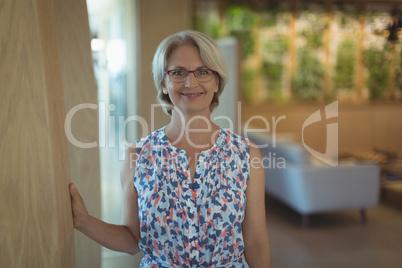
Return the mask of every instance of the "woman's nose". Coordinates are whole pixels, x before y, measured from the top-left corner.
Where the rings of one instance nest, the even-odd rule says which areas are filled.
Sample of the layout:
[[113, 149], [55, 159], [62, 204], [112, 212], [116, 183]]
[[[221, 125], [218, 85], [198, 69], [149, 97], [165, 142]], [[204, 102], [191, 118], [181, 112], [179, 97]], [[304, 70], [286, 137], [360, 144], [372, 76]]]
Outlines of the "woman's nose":
[[198, 84], [197, 78], [194, 75], [194, 73], [189, 73], [186, 78], [185, 83], [185, 87], [191, 87], [196, 85], [197, 84]]

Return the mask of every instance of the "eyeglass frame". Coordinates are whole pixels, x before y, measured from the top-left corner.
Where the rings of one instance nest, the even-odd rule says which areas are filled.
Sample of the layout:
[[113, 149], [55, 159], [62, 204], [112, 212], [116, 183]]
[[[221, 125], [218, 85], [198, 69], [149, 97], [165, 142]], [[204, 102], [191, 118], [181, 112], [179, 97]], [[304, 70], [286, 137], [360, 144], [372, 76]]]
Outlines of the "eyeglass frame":
[[[185, 82], [185, 80], [189, 77], [190, 73], [193, 73], [194, 77], [196, 78], [198, 82], [202, 83], [206, 83], [211, 81], [212, 80], [212, 76], [211, 75], [211, 79], [207, 81], [200, 81], [198, 80], [196, 75], [195, 74], [196, 71], [200, 71], [205, 70], [211, 71], [213, 74], [217, 74], [219, 72], [210, 69], [208, 68], [202, 68], [194, 70], [187, 70], [183, 68], [175, 68], [170, 70], [164, 71], [164, 74], [166, 74], [169, 76], [169, 80], [174, 83], [181, 83]], [[173, 77], [168, 73], [176, 70], [183, 70], [187, 72], [187, 76], [185, 77], [183, 81], [174, 81], [170, 78]]]

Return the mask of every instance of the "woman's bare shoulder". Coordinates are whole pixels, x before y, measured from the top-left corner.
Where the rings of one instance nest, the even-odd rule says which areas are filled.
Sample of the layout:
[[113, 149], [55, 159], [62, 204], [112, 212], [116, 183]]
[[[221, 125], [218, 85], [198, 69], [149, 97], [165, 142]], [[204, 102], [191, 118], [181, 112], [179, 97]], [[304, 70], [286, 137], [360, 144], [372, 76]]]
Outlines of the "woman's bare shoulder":
[[256, 145], [253, 141], [249, 141], [250, 147], [250, 158], [252, 159], [256, 158], [260, 159], [261, 157], [261, 153], [259, 149], [258, 145]]

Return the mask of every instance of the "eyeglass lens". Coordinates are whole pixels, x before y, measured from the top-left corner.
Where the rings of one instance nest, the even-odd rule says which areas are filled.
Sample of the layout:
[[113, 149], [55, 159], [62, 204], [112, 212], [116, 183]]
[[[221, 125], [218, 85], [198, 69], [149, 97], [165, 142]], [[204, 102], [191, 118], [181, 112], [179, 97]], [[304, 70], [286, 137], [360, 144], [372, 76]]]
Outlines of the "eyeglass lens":
[[198, 81], [203, 82], [207, 82], [211, 80], [213, 76], [214, 72], [208, 69], [199, 69], [191, 71], [188, 71], [184, 69], [177, 69], [168, 71], [167, 72], [172, 82], [181, 82], [186, 80], [190, 73], [194, 73], [193, 74]]

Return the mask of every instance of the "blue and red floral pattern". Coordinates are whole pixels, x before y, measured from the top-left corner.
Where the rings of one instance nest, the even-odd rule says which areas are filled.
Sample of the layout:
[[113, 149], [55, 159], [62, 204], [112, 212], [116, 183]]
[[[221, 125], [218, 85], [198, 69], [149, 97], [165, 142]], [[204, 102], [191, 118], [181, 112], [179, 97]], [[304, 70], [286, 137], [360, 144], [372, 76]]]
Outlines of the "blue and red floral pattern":
[[136, 142], [137, 153], [134, 180], [134, 184], [138, 194], [138, 201], [141, 239], [139, 245], [144, 254], [140, 267], [162, 268], [167, 267], [235, 267], [248, 267], [244, 254], [244, 243], [242, 233], [242, 224], [244, 217], [246, 200], [245, 191], [248, 185], [250, 165], [249, 140], [221, 128], [215, 145], [211, 148], [200, 153], [193, 182], [190, 177], [189, 166], [185, 151], [174, 147], [167, 138], [163, 127], [155, 131], [148, 136]]

